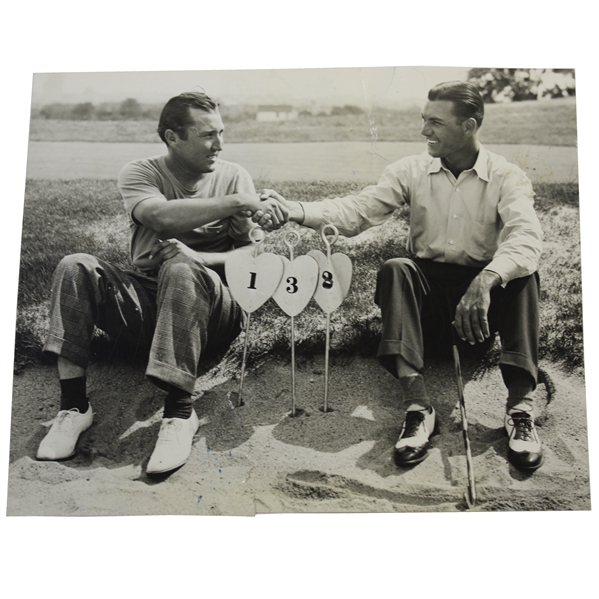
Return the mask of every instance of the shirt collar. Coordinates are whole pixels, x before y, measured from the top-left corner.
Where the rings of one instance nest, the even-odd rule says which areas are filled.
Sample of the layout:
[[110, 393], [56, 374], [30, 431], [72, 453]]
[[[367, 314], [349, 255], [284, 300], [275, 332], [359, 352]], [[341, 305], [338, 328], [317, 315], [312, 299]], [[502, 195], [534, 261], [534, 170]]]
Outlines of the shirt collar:
[[[474, 170], [477, 174], [479, 178], [487, 182], [489, 181], [487, 163], [488, 165], [488, 154], [484, 147], [480, 145], [477, 159], [474, 166], [470, 170]], [[431, 174], [439, 172], [443, 168], [442, 162], [440, 158], [433, 158], [430, 163], [426, 174]]]

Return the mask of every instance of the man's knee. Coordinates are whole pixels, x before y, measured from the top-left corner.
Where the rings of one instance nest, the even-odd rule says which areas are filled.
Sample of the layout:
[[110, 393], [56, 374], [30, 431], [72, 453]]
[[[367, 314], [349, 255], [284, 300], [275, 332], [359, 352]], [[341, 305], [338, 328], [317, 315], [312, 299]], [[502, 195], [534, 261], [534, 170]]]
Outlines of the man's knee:
[[414, 271], [414, 265], [413, 261], [407, 258], [400, 258], [388, 259], [380, 270], [378, 275], [379, 281], [401, 278], [410, 277]]
[[83, 281], [90, 278], [97, 270], [99, 266], [99, 260], [94, 256], [83, 253], [77, 253], [63, 257], [57, 266], [55, 270], [53, 279], [55, 283], [67, 283], [70, 285], [78, 286]]
[[160, 268], [160, 276], [188, 276], [197, 272], [201, 272], [205, 270], [204, 266], [191, 258], [183, 254], [179, 254], [174, 257], [164, 261]]
[[211, 289], [215, 286], [215, 280], [208, 268], [185, 255], [179, 254], [173, 258], [165, 261], [161, 266], [159, 274], [159, 286], [171, 285], [179, 283], [178, 287], [183, 290], [190, 285], [195, 286], [198, 282], [204, 287]]
[[64, 256], [58, 264], [57, 269], [62, 271], [65, 270], [78, 269], [82, 268], [86, 270], [95, 268], [98, 264], [98, 260], [95, 256], [84, 253], [77, 253], [65, 256]]
[[377, 277], [377, 283], [375, 293], [375, 303], [380, 306], [385, 299], [391, 295], [395, 295], [399, 285], [400, 289], [404, 287], [403, 282], [411, 279], [416, 267], [412, 261], [406, 258], [394, 258], [387, 261], [379, 271]]

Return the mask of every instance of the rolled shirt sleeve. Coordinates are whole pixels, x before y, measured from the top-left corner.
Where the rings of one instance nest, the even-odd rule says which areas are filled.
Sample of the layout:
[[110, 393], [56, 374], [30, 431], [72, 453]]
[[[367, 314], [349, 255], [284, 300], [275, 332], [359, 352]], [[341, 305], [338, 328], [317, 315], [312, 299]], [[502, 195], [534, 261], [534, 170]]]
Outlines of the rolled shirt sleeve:
[[405, 202], [406, 184], [391, 167], [387, 167], [382, 174], [378, 183], [367, 187], [358, 194], [339, 198], [327, 199], [317, 202], [301, 202], [305, 215], [303, 225], [316, 229], [327, 224], [334, 224], [343, 236], [354, 236], [371, 227], [380, 225], [390, 218], [393, 212]]
[[498, 214], [502, 224], [499, 235], [499, 244], [491, 262], [484, 268], [497, 273], [505, 284], [513, 279], [530, 275], [537, 270], [540, 257], [542, 252], [543, 232], [538, 218], [534, 209], [534, 193], [531, 182], [525, 174], [517, 167], [508, 163], [501, 187], [498, 205]]

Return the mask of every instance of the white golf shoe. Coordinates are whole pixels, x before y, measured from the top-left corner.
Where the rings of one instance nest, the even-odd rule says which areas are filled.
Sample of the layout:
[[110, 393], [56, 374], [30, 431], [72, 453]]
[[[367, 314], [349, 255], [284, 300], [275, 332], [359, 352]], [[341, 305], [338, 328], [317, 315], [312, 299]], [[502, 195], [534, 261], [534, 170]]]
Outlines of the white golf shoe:
[[74, 455], [77, 441], [81, 433], [88, 429], [91, 425], [93, 420], [93, 413], [91, 405], [89, 405], [87, 412], [83, 414], [76, 408], [69, 410], [63, 410], [59, 411], [49, 431], [40, 444], [37, 453], [37, 460], [59, 460], [66, 459]]
[[162, 474], [182, 466], [188, 458], [191, 452], [193, 437], [199, 426], [199, 422], [195, 410], [193, 410], [189, 419], [171, 418], [163, 418], [156, 445], [146, 469], [147, 474]]

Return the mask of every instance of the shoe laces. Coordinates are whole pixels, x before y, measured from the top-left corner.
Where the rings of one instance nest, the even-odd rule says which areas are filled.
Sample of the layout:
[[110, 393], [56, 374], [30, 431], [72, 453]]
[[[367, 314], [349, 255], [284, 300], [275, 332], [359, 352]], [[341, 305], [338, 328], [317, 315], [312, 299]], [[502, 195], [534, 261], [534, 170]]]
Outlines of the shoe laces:
[[406, 413], [404, 434], [401, 436], [405, 438], [410, 437], [417, 436], [419, 429], [423, 423], [425, 417], [423, 411], [417, 411], [413, 410]]
[[534, 423], [531, 415], [526, 412], [518, 412], [511, 415], [511, 420], [515, 430], [515, 439], [525, 441], [530, 441], [534, 440], [533, 430], [534, 428]]
[[173, 418], [168, 418], [162, 420], [161, 428], [159, 434], [160, 439], [164, 441], [169, 441], [176, 440], [178, 437], [180, 432], [184, 425], [185, 421], [181, 419]]
[[54, 423], [54, 427], [56, 432], [63, 432], [70, 431], [73, 427], [74, 417], [81, 414], [77, 408], [74, 408], [70, 410], [65, 410], [59, 411], [55, 419]]

